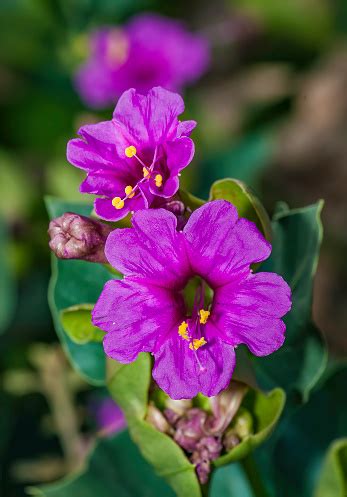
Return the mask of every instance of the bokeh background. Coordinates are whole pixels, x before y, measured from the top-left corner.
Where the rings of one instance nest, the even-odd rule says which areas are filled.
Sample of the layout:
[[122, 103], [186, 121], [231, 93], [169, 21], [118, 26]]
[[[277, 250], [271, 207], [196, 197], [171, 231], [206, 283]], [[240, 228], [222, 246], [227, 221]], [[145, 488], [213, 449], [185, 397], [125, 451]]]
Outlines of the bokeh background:
[[72, 200], [84, 200], [78, 192], [81, 173], [66, 162], [66, 144], [81, 124], [110, 118], [112, 108], [97, 112], [87, 108], [80, 100], [72, 85], [72, 75], [87, 53], [86, 34], [93, 28], [106, 24], [120, 24], [140, 12], [149, 11], [184, 20], [190, 29], [205, 36], [211, 45], [212, 61], [209, 70], [199, 82], [185, 91], [186, 117], [198, 120], [198, 126], [193, 135], [196, 145], [196, 155], [192, 166], [182, 175], [183, 185], [197, 195], [207, 197], [211, 181], [228, 176], [242, 179], [254, 188], [271, 214], [278, 200], [286, 201], [291, 207], [303, 206], [322, 198], [326, 201], [323, 213], [324, 239], [315, 286], [314, 317], [326, 337], [331, 353], [340, 358], [347, 356], [347, 266], [345, 260], [347, 245], [347, 3], [343, 0], [217, 0], [213, 2], [202, 0], [163, 2], [156, 0], [3, 0], [0, 4], [0, 280], [0, 496], [21, 497], [27, 485], [51, 481], [64, 475], [87, 450], [96, 432], [119, 421], [115, 407], [107, 421], [99, 414], [107, 401], [104, 390], [88, 386], [71, 371], [57, 343], [46, 298], [50, 272], [47, 230], [48, 220], [43, 200], [45, 194]]

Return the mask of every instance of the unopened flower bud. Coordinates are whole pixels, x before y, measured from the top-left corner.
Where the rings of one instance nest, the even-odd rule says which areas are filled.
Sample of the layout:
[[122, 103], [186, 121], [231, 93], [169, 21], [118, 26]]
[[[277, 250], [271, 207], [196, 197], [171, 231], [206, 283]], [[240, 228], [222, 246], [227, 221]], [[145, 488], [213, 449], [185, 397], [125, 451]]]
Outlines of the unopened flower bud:
[[179, 200], [172, 200], [163, 204], [162, 207], [171, 212], [176, 216], [177, 220], [177, 228], [180, 232], [184, 227], [187, 222], [188, 218], [185, 217], [186, 208], [183, 202]]
[[49, 225], [48, 233], [50, 237], [49, 246], [58, 258], [63, 259], [79, 259], [92, 262], [107, 263], [104, 250], [106, 239], [113, 228], [96, 220], [78, 214], [66, 212], [61, 216], [52, 220]]
[[196, 471], [200, 482], [203, 484], [207, 483], [210, 471], [211, 471], [210, 461], [211, 461], [219, 457], [223, 448], [219, 437], [207, 436], [202, 438], [196, 445], [196, 448], [192, 455], [190, 459], [192, 463], [196, 465]]
[[172, 429], [167, 421], [161, 411], [152, 404], [148, 405], [146, 420], [148, 422], [153, 426], [159, 431], [165, 433], [171, 433]]
[[234, 429], [229, 429], [225, 434], [223, 438], [223, 443], [224, 447], [227, 452], [231, 450], [235, 447], [240, 443], [240, 439], [235, 432]]
[[171, 409], [165, 409], [164, 412], [165, 417], [170, 425], [174, 427], [180, 418], [181, 417], [178, 413]]
[[184, 416], [180, 418], [176, 425], [176, 431], [174, 437], [175, 441], [182, 447], [186, 450], [190, 452], [194, 452], [196, 445], [205, 434], [204, 427], [205, 422], [207, 418], [207, 413], [197, 408], [192, 408], [187, 411]]
[[232, 381], [227, 389], [223, 391], [218, 395], [210, 399], [213, 415], [209, 420], [208, 426], [209, 432], [215, 434], [224, 432], [238, 411], [242, 401], [248, 389], [246, 385], [237, 381]]
[[249, 411], [241, 407], [234, 420], [232, 427], [237, 436], [241, 439], [245, 438], [247, 436], [253, 432], [253, 420], [251, 415]]
[[213, 460], [219, 457], [223, 447], [219, 437], [211, 436], [206, 436], [201, 439], [197, 445], [197, 450], [203, 451], [203, 450], [207, 451], [208, 456], [210, 460]]
[[197, 452], [192, 455], [191, 461], [195, 464], [196, 464], [196, 472], [198, 476], [198, 478], [201, 484], [206, 484], [208, 481], [211, 468], [210, 460], [206, 459], [201, 460], [198, 452]]
[[181, 416], [189, 409], [192, 407], [192, 402], [193, 401], [184, 399], [180, 400], [176, 400], [170, 398], [170, 397], [166, 399], [166, 407], [172, 410]]

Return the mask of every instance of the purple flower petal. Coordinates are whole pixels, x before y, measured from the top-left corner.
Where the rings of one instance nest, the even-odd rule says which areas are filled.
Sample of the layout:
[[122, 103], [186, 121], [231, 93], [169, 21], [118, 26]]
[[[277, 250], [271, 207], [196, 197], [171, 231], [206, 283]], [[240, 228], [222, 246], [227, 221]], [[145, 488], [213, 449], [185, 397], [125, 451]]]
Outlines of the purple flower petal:
[[132, 362], [140, 352], [147, 352], [153, 349], [158, 338], [168, 330], [177, 327], [182, 315], [182, 301], [173, 300], [170, 290], [162, 288], [150, 286], [147, 281], [126, 279], [122, 281], [114, 280], [107, 282], [92, 312], [92, 320], [95, 325], [108, 332], [104, 339], [104, 348], [107, 355], [114, 359], [124, 363]]
[[114, 230], [108, 237], [105, 250], [106, 256], [110, 263], [126, 276], [139, 276], [144, 277], [150, 282], [154, 282], [158, 285], [170, 287], [182, 287], [189, 276], [189, 266], [185, 254], [184, 241], [181, 234], [176, 231], [177, 220], [174, 214], [163, 209], [143, 210], [135, 213], [132, 219], [133, 229]]
[[260, 356], [267, 355], [275, 351], [282, 345], [284, 340], [285, 326], [281, 319], [291, 308], [291, 290], [283, 278], [274, 273], [250, 274], [246, 279], [222, 287], [217, 290], [214, 302], [213, 315], [219, 329], [226, 340], [233, 345], [246, 344], [253, 353]]
[[103, 170], [92, 173], [89, 173], [84, 181], [80, 185], [80, 193], [101, 194], [112, 198], [116, 196], [124, 196], [124, 182], [125, 182], [123, 178], [117, 178], [116, 173], [112, 171], [106, 170]]
[[160, 87], [150, 89], [147, 95], [142, 95], [138, 93], [133, 89], [124, 92], [119, 100], [114, 112], [114, 118], [121, 123], [127, 128], [137, 144], [146, 145], [156, 145], [162, 143], [167, 139], [170, 139], [177, 127], [178, 121], [177, 117], [184, 111], [184, 106], [183, 99], [177, 94], [168, 91]]
[[[153, 370], [153, 377], [160, 387], [173, 399], [178, 399], [191, 398], [195, 396], [200, 392], [207, 396], [215, 396], [229, 384], [235, 364], [235, 355], [233, 346], [223, 342], [213, 333], [210, 335], [208, 329], [206, 329], [207, 344], [199, 349], [196, 353], [203, 368], [202, 370], [194, 354], [189, 348], [189, 344], [177, 336], [177, 330], [162, 346], [155, 354], [155, 364]], [[212, 330], [212, 324], [208, 328]]]
[[189, 137], [192, 131], [193, 131], [197, 124], [197, 122], [193, 120], [186, 120], [188, 121], [183, 121], [179, 123], [177, 130], [177, 137], [186, 136], [188, 136]]
[[109, 221], [117, 221], [125, 217], [130, 211], [130, 206], [129, 202], [123, 209], [116, 209], [112, 204], [112, 199], [104, 198], [97, 198], [94, 202], [94, 206], [96, 214], [102, 219]]
[[265, 260], [270, 255], [271, 247], [253, 223], [245, 219], [238, 219], [236, 207], [224, 200], [217, 200], [209, 203], [194, 211], [184, 229], [185, 236], [188, 242], [188, 250], [193, 270], [204, 277], [210, 284], [219, 286], [231, 281], [241, 272], [248, 272], [250, 264]]

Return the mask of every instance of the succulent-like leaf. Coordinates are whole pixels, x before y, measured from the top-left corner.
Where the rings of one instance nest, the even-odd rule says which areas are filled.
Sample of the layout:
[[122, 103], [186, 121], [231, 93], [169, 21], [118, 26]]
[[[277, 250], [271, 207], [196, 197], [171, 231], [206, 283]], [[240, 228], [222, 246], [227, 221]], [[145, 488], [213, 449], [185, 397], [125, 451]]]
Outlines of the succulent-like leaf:
[[65, 331], [71, 339], [74, 342], [81, 345], [91, 342], [101, 342], [104, 336], [104, 332], [92, 324], [91, 317], [91, 312], [93, 308], [93, 304], [79, 304], [81, 305], [72, 306], [61, 311], [60, 314], [60, 321]]
[[315, 492], [313, 497], [345, 497], [347, 494], [347, 438], [343, 438], [332, 443], [329, 449], [322, 468], [320, 478]]

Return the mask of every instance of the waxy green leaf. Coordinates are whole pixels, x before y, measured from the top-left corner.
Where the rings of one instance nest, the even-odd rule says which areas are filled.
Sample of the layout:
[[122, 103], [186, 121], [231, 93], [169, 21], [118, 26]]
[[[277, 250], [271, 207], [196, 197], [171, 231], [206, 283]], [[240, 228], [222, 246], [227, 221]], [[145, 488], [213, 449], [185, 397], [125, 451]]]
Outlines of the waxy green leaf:
[[109, 438], [101, 439], [96, 446], [89, 460], [87, 468], [76, 474], [70, 476], [52, 484], [28, 489], [29, 494], [36, 497], [104, 497], [108, 496], [121, 497], [175, 497], [174, 493], [162, 478], [157, 476], [149, 464], [143, 458], [126, 431]]
[[60, 312], [60, 317], [61, 323], [65, 331], [71, 339], [74, 342], [81, 345], [91, 342], [101, 342], [105, 333], [97, 327], [94, 326], [91, 321], [91, 312], [93, 308], [93, 304], [79, 304], [81, 305], [72, 306]]
[[223, 199], [232, 203], [237, 209], [239, 216], [247, 219], [255, 223], [260, 231], [261, 231], [268, 240], [271, 240], [271, 223], [266, 211], [261, 203], [254, 193], [241, 181], [234, 179], [229, 178], [216, 181], [211, 187], [209, 200]]
[[314, 497], [346, 497], [347, 493], [347, 438], [343, 438], [332, 443], [331, 447], [330, 447], [323, 465], [318, 485], [314, 494]]
[[[61, 312], [67, 308], [85, 303], [95, 303], [101, 292], [105, 282], [114, 277], [103, 265], [79, 260], [61, 260], [52, 255], [52, 275], [49, 290], [49, 302], [56, 331], [63, 346], [75, 369], [88, 381], [93, 384], [104, 384], [106, 373], [106, 362], [102, 344], [95, 342], [89, 342], [82, 345], [75, 343], [64, 330], [61, 320]], [[49, 215], [51, 219], [59, 216], [66, 212], [75, 212], [82, 215], [88, 216], [92, 209], [91, 205], [67, 202], [49, 197], [46, 202]]]
[[269, 259], [262, 264], [261, 271], [275, 272], [283, 276], [292, 289], [292, 308], [285, 318], [286, 328], [286, 340], [281, 349], [267, 357], [261, 358], [256, 358], [254, 362], [259, 379], [264, 388], [270, 388], [277, 385], [281, 386], [286, 392], [299, 393], [302, 401], [306, 401], [311, 391], [317, 383], [324, 371], [327, 360], [327, 354], [324, 340], [312, 321], [311, 314], [313, 279], [317, 265], [320, 246], [322, 238], [322, 227], [320, 219], [320, 215], [323, 203], [319, 202], [311, 206], [290, 211], [282, 208], [275, 216], [272, 225], [273, 230], [272, 253]]

